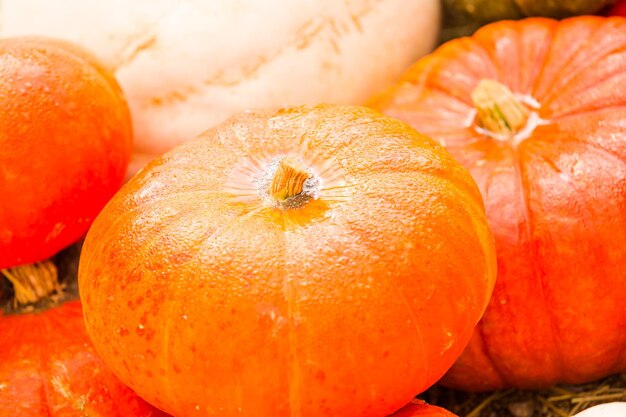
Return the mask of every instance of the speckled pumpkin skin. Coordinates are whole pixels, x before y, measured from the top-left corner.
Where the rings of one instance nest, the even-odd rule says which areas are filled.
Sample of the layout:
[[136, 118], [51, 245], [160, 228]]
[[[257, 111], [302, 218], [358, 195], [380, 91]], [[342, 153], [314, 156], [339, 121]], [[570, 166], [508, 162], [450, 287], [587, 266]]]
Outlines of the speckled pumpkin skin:
[[[96, 220], [87, 237], [81, 258], [79, 280], [87, 328], [99, 353], [119, 377], [145, 399], [176, 416], [204, 415], [281, 417], [346, 416], [375, 417], [390, 414], [441, 377], [464, 348], [489, 299], [496, 271], [493, 244], [478, 190], [468, 173], [437, 144], [400, 122], [363, 107], [316, 106], [244, 113], [156, 160], [125, 185]], [[286, 155], [299, 158], [321, 180], [318, 198], [297, 209], [282, 210], [267, 204], [256, 188], [274, 158]]]

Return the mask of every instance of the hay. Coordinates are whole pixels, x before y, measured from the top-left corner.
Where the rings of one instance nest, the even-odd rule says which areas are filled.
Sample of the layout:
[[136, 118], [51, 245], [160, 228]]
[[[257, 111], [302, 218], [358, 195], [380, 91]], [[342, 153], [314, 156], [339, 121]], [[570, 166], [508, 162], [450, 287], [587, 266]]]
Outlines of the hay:
[[626, 374], [614, 375], [595, 382], [579, 385], [563, 385], [535, 391], [513, 390], [504, 390], [491, 393], [467, 393], [436, 386], [419, 396], [422, 400], [448, 409], [461, 417], [569, 417], [588, 408], [598, 404], [616, 401], [626, 401]]

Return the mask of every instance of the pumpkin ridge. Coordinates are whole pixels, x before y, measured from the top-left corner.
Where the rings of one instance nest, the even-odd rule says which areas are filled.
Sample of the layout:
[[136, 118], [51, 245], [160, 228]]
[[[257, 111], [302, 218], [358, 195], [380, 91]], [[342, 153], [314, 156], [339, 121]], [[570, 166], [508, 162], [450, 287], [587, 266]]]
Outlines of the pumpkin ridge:
[[[562, 82], [566, 87], [572, 79], [581, 72], [586, 70], [592, 65], [596, 65], [597, 59], [601, 59], [607, 55], [602, 54], [596, 59], [586, 59], [584, 65], [577, 65], [574, 71], [568, 70], [581, 53], [581, 50], [588, 51], [592, 45], [591, 40], [596, 37], [598, 32], [604, 30], [605, 23], [601, 17], [595, 16], [579, 16], [574, 18], [565, 18], [560, 25], [554, 25], [551, 27], [553, 34], [550, 44], [550, 51], [547, 53], [540, 72], [537, 79], [546, 82], [543, 76], [544, 72], [549, 68], [548, 64], [553, 54], [562, 54], [562, 50], [557, 50], [557, 46], [562, 46], [554, 41], [558, 39], [560, 32], [569, 30], [569, 27], [564, 27], [564, 23], [584, 19], [587, 23], [594, 22], [595, 26], [586, 39], [582, 41], [582, 47], [572, 51], [565, 61], [561, 62], [560, 66], [554, 70], [554, 74], [558, 74], [558, 80]], [[548, 94], [538, 99], [543, 107], [547, 107], [554, 100], [554, 96], [561, 94], [562, 90], [553, 87], [556, 80], [552, 79], [549, 84], [551, 86], [544, 92]], [[563, 78], [560, 74], [566, 74]], [[609, 51], [609, 54], [613, 52]]]
[[[162, 360], [161, 364], [165, 373], [161, 381], [164, 382], [160, 385], [164, 388], [164, 392], [169, 395], [169, 399], [172, 403], [172, 410], [180, 410], [178, 401], [178, 397], [174, 392], [172, 384], [165, 383], [165, 381], [171, 380], [172, 370], [172, 366], [169, 365], [176, 362], [172, 362], [171, 353], [172, 352], [171, 345], [175, 339], [171, 339], [171, 330], [173, 322], [173, 313], [175, 305], [174, 303], [170, 301], [168, 309], [167, 317], [163, 329], [163, 343], [161, 356]], [[173, 295], [176, 287], [169, 285], [168, 290]]]
[[[559, 94], [564, 94], [566, 93], [571, 96], [579, 96], [581, 92], [592, 90], [606, 83], [611, 83], [616, 76], [623, 76], [624, 74], [619, 72], [619, 67], [614, 73], [608, 74], [603, 78], [599, 79], [594, 83], [590, 85], [586, 85], [581, 87], [579, 85], [579, 90], [573, 92], [568, 88], [571, 83], [559, 91]], [[621, 108], [625, 105], [614, 105], [608, 106], [604, 105], [597, 108], [587, 110], [576, 108], [569, 109], [569, 111], [550, 115], [550, 120], [553, 121], [573, 115], [579, 115], [592, 112], [598, 110], [605, 110], [613, 108]], [[552, 101], [548, 102], [545, 108], [549, 109], [549, 105], [557, 98], [552, 97]], [[622, 53], [626, 52], [626, 42], [624, 47], [619, 50]], [[578, 77], [576, 77], [569, 81], [573, 81]], [[606, 56], [599, 58], [603, 60]]]
[[[298, 304], [296, 298], [297, 291], [294, 286], [293, 279], [290, 275], [287, 268], [277, 271], [282, 275], [284, 292], [287, 309], [286, 313], [288, 320], [288, 334], [287, 339], [289, 347], [289, 365], [287, 368], [287, 395], [290, 417], [300, 417], [302, 413], [302, 407], [301, 392], [302, 388], [300, 362], [298, 355], [297, 342], [298, 338], [295, 329], [295, 315]], [[284, 245], [281, 245], [283, 262], [289, 257], [288, 248], [293, 235], [289, 233], [283, 233], [285, 240], [283, 241]]]
[[[544, 28], [548, 28], [551, 37], [545, 39], [545, 43], [549, 45], [541, 57], [542, 61], [536, 65], [540, 65], [540, 71], [536, 74], [532, 84], [530, 86], [529, 96], [536, 97], [537, 82], [542, 81], [542, 75], [546, 67], [545, 63], [553, 51], [552, 42], [557, 29], [556, 23], [553, 19], [537, 16], [524, 18], [523, 21], [513, 20], [505, 20], [506, 24], [516, 32], [516, 42], [524, 44], [524, 34], [528, 30], [529, 23], [535, 24], [539, 24]], [[488, 38], [493, 38], [492, 32], [493, 30], [491, 25], [486, 25], [478, 29], [474, 35], [470, 37], [484, 49], [482, 42], [478, 42], [475, 38], [483, 37]], [[486, 52], [489, 57], [489, 63], [499, 70], [499, 74], [502, 76], [502, 71], [499, 62], [500, 58], [486, 49]], [[518, 47], [518, 54], [523, 54], [523, 49]], [[499, 79], [506, 79], [508, 74], [504, 74], [505, 76]], [[522, 59], [518, 59], [518, 62], [522, 62]]]
[[614, 104], [616, 105], [605, 106], [598, 108], [591, 109], [583, 111], [577, 110], [570, 112], [557, 116], [553, 119], [554, 125], [559, 125], [565, 121], [567, 121], [572, 118], [577, 118], [581, 115], [585, 115], [602, 114], [602, 112], [608, 111], [609, 112], [626, 111], [626, 104]]
[[571, 142], [579, 143], [582, 145], [587, 146], [596, 150], [601, 153], [609, 159], [621, 162], [623, 166], [626, 165], [626, 157], [622, 157], [598, 144], [594, 142], [580, 139], [576, 139], [573, 135], [569, 135], [567, 140]]
[[[420, 61], [408, 70], [403, 76], [418, 75], [423, 80], [421, 88], [425, 87], [442, 93], [454, 99], [467, 105], [470, 109], [474, 108], [473, 103], [470, 97], [463, 94], [456, 95], [448, 86], [443, 86], [439, 85], [439, 80], [433, 78], [432, 74], [437, 74], [440, 70], [439, 66], [445, 67], [446, 60], [449, 59], [446, 52], [446, 48], [454, 51], [459, 47], [453, 43], [447, 43], [442, 45], [431, 54], [421, 59], [425, 60], [434, 61], [427, 69], [420, 69]], [[502, 78], [502, 70], [497, 60], [493, 59], [492, 55], [485, 47], [485, 46], [472, 37], [458, 39], [458, 42], [465, 43], [464, 47], [473, 51], [479, 50], [485, 57], [489, 58], [488, 63], [498, 76], [498, 80]], [[438, 81], [436, 84], [432, 81]], [[381, 108], [378, 104], [376, 107]], [[476, 74], [480, 74], [479, 70]], [[483, 30], [482, 27], [479, 31]]]
[[[399, 289], [399, 285], [397, 285], [397, 281], [393, 275], [390, 275], [389, 278], [392, 282], [392, 287], [405, 306], [410, 318], [414, 325], [416, 335], [422, 352], [425, 352], [425, 339], [423, 335], [422, 329], [419, 327], [417, 317], [407, 298]], [[426, 361], [424, 369], [424, 374], [430, 374], [430, 364]]]
[[[550, 359], [554, 362], [556, 367], [561, 371], [565, 369], [562, 357], [559, 353], [560, 349], [556, 335], [558, 333], [556, 323], [557, 318], [550, 307], [545, 291], [546, 285], [545, 275], [539, 274], [539, 261], [536, 256], [530, 256], [529, 258], [532, 265], [533, 278], [540, 283], [541, 293], [540, 297], [543, 302], [544, 311], [548, 318], [553, 349], [557, 350], [556, 355], [554, 351], [550, 352]], [[528, 188], [526, 184], [522, 160], [519, 149], [514, 149], [513, 163], [516, 174], [515, 178], [519, 185], [520, 200], [523, 208], [522, 211], [524, 218], [526, 238], [528, 242], [532, 242], [534, 234], [532, 228], [532, 213], [529, 204]]]
[[483, 318], [478, 323], [475, 328], [475, 333], [472, 337], [478, 336], [480, 343], [481, 351], [486, 359], [491, 365], [493, 370], [499, 379], [497, 386], [498, 385], [504, 385], [502, 384], [510, 385], [508, 376], [505, 370], [501, 368], [501, 363], [495, 359], [489, 347], [488, 339], [483, 329]]

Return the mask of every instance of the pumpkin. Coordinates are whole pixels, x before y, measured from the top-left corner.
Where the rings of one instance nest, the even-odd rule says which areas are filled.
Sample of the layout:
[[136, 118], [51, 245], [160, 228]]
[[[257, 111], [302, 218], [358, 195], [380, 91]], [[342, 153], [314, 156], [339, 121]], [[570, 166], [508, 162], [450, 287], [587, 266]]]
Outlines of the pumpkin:
[[539, 16], [561, 18], [571, 16], [595, 13], [614, 3], [617, 0], [569, 0], [565, 1], [547, 0], [443, 0], [444, 18], [443, 40], [448, 40], [457, 37], [470, 35], [482, 25], [499, 20], [516, 19], [533, 16]]
[[579, 383], [626, 370], [626, 310], [623, 305], [626, 294], [623, 271], [626, 267], [626, 133], [626, 90], [622, 88], [626, 79], [626, 19], [585, 16], [558, 21], [541, 18], [496, 23], [482, 28], [473, 37], [451, 41], [414, 65], [394, 87], [372, 98], [371, 105], [436, 139], [469, 170], [481, 189], [498, 254], [498, 278], [491, 302], [465, 352], [443, 381], [448, 385], [471, 390], [485, 390], [506, 387], [534, 388], [559, 383]]
[[[42, 289], [35, 305], [12, 307], [18, 301], [3, 303], [4, 311], [0, 310], [0, 387], [0, 417], [29, 417], [52, 416], [75, 417], [167, 417], [164, 413], [154, 408], [138, 397], [134, 392], [119, 381], [96, 354], [85, 331], [80, 301], [73, 300], [70, 291], [49, 296]], [[21, 284], [36, 288], [53, 286], [60, 289], [55, 276], [40, 274]], [[23, 288], [18, 285], [10, 291], [19, 296]], [[7, 288], [3, 281], [2, 289]]]
[[383, 416], [395, 411], [442, 376], [463, 349], [487, 303], [495, 275], [495, 255], [479, 192], [468, 173], [436, 143], [403, 124], [366, 108], [322, 105], [245, 112], [152, 162], [121, 189], [95, 221], [86, 238], [79, 270], [79, 285], [87, 329], [99, 353], [117, 375], [147, 401], [176, 416], [191, 415], [319, 416], [325, 415]]
[[362, 103], [369, 95], [392, 82], [419, 56], [431, 51], [439, 32], [440, 0], [383, 0], [313, 1], [309, 0], [236, 2], [229, 0], [199, 0], [186, 2], [143, 0], [104, 2], [97, 0], [65, 0], [62, 7], [45, 0], [3, 0], [0, 20], [1, 35], [40, 34], [58, 37], [77, 42], [93, 51], [113, 69], [127, 95], [133, 116], [136, 143], [131, 172], [175, 145], [192, 138], [231, 115], [247, 108], [326, 102], [349, 104]]
[[597, 405], [585, 410], [575, 415], [574, 417], [622, 417], [626, 415], [626, 402], [613, 402]]
[[420, 400], [415, 399], [400, 410], [395, 413], [389, 417], [455, 417], [457, 416], [442, 408], [435, 406], [429, 405], [424, 402]]
[[116, 81], [90, 54], [64, 41], [33, 37], [0, 39], [0, 164], [0, 269], [19, 267], [46, 259], [83, 236], [97, 214], [122, 183], [132, 151], [132, 131], [128, 106]]

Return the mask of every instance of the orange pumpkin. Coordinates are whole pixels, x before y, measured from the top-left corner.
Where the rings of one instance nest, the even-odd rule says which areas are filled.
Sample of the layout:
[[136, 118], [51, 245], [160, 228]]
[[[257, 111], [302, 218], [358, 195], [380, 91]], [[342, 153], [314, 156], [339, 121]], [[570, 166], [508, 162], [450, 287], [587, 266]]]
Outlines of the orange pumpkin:
[[81, 257], [79, 284], [88, 331], [100, 355], [123, 381], [152, 403], [175, 416], [194, 415], [316, 416], [327, 415], [381, 416], [396, 410], [443, 375], [465, 346], [488, 301], [495, 275], [495, 256], [478, 189], [467, 172], [438, 145], [402, 123], [365, 108], [320, 106], [244, 113], [156, 160], [124, 186], [98, 217], [89, 231]]
[[122, 92], [112, 75], [89, 53], [68, 42], [38, 37], [21, 37], [0, 39], [0, 159], [0, 269], [9, 268], [44, 260], [82, 237], [97, 214], [122, 184], [132, 150], [132, 133], [129, 109]]
[[166, 415], [143, 401], [134, 392], [119, 381], [96, 354], [85, 332], [80, 302], [73, 301], [40, 313], [30, 313], [0, 317], [1, 350], [0, 373], [0, 417], [36, 417], [45, 416], [82, 417], [86, 415], [96, 417], [157, 417]]
[[542, 387], [558, 382], [577, 383], [626, 370], [626, 319], [624, 270], [626, 266], [626, 85], [626, 19], [587, 16], [558, 21], [538, 18], [491, 24], [470, 37], [449, 42], [410, 69], [396, 86], [374, 98], [370, 105], [402, 120], [439, 141], [471, 172], [483, 195], [498, 254], [498, 279], [492, 300], [466, 351], [444, 380], [446, 384], [475, 391], [507, 387]]
[[[5, 291], [0, 298], [0, 417], [86, 417], [167, 417], [164, 413], [146, 403], [129, 388], [120, 382], [97, 355], [86, 334], [80, 301], [75, 300], [75, 264], [66, 262], [72, 256], [78, 256], [77, 251], [72, 250], [54, 259], [60, 263], [61, 278], [67, 278], [71, 267], [74, 280], [62, 279], [65, 291], [61, 290], [56, 274], [40, 274], [28, 277], [18, 277], [13, 286], [4, 281], [0, 273], [0, 288]], [[28, 288], [39, 294], [35, 304], [23, 305], [17, 301]], [[46, 287], [53, 287], [56, 291], [51, 295], [47, 295]]]

